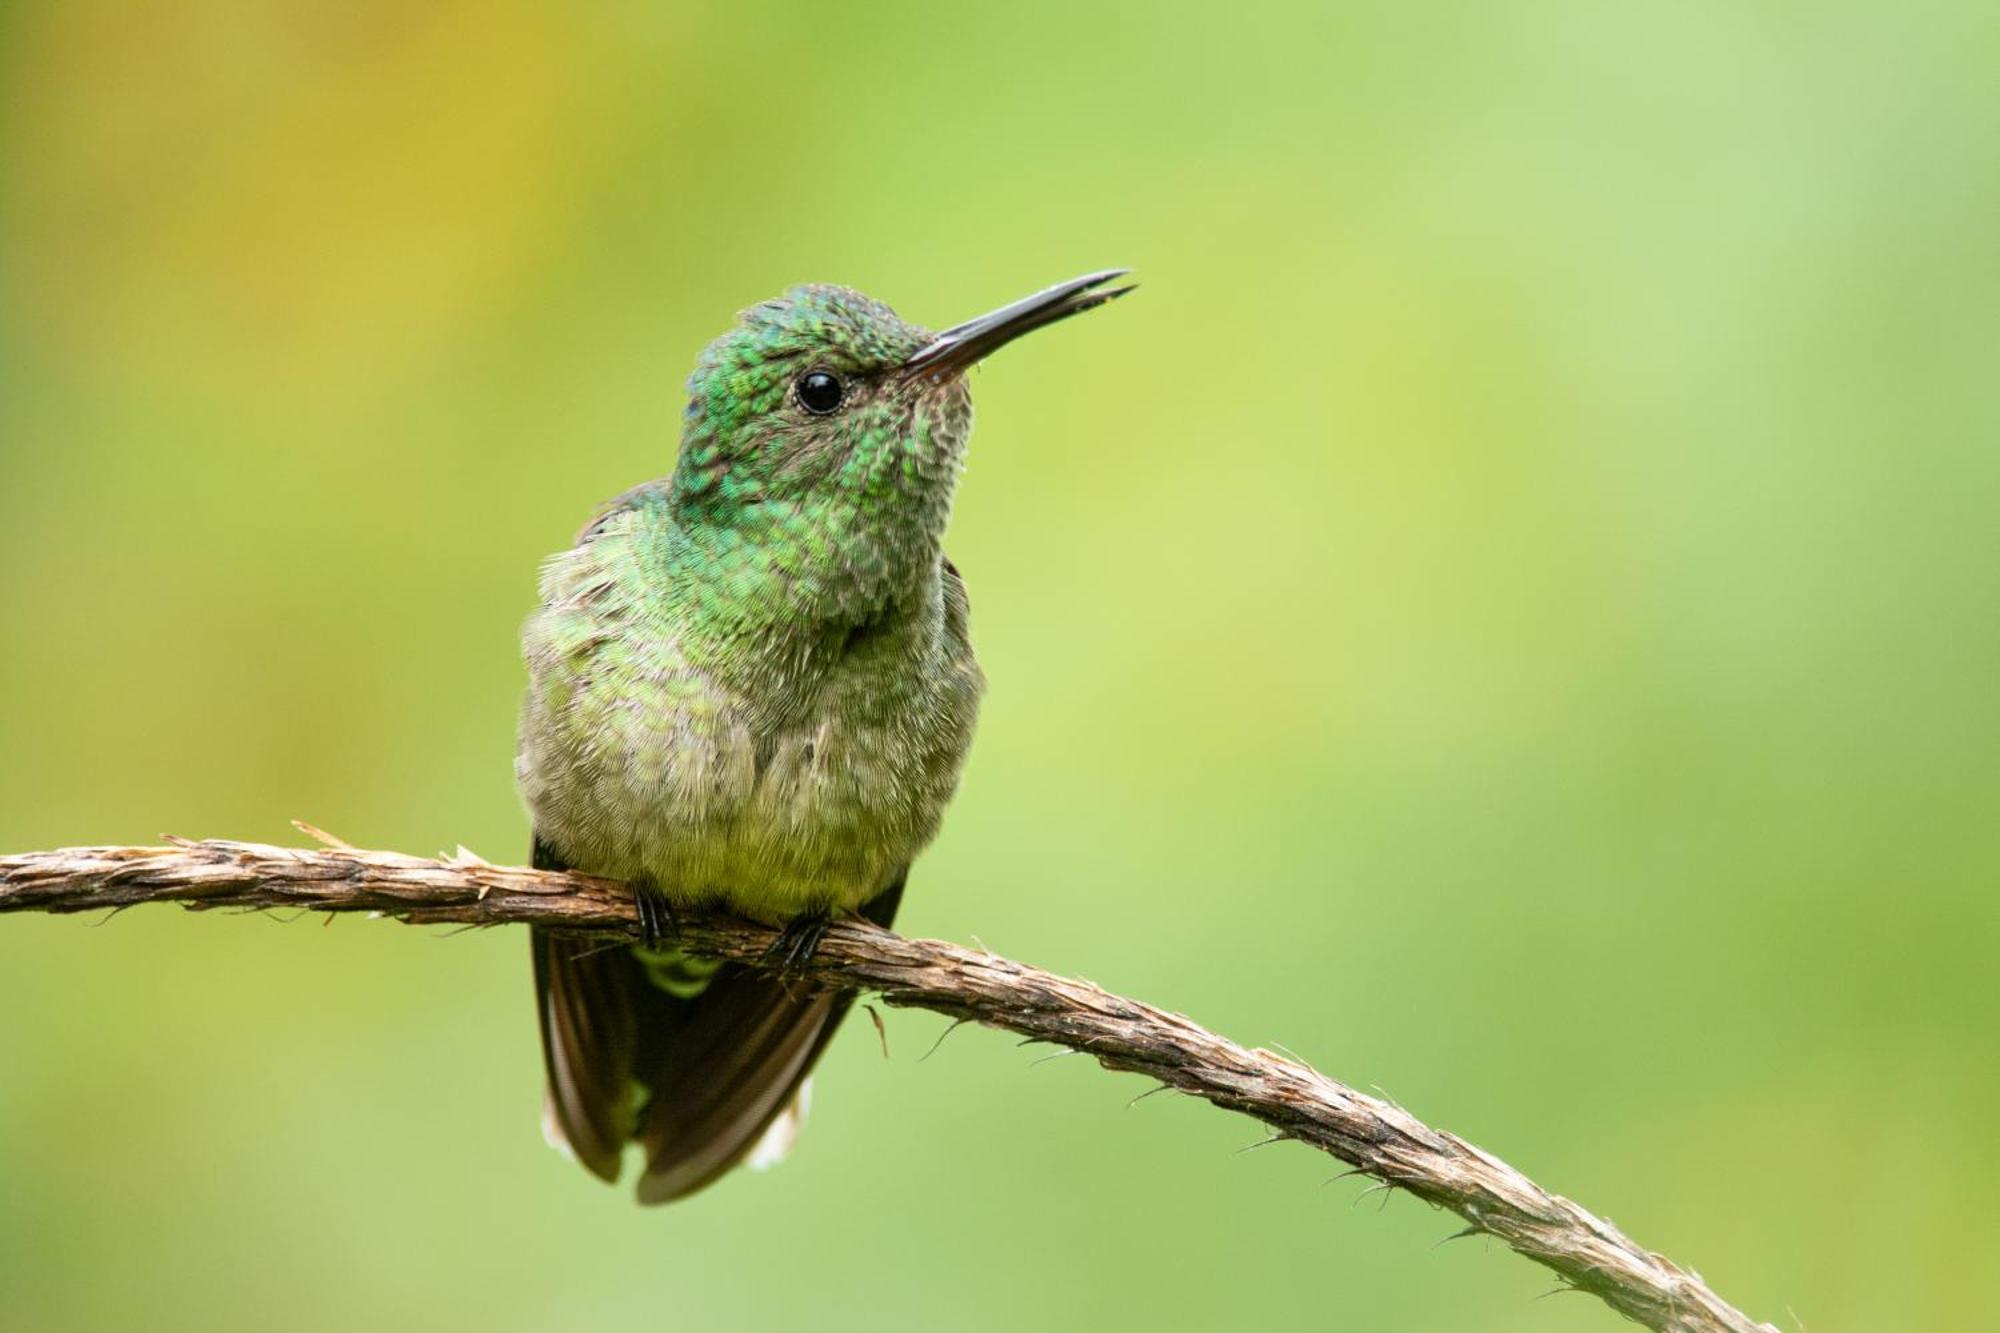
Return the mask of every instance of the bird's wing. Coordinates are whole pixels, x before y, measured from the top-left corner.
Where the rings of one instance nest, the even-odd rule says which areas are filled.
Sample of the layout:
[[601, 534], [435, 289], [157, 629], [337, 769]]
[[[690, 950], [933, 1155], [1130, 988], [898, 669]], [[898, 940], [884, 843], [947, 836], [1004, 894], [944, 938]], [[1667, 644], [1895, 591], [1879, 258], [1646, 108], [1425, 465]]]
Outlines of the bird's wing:
[[667, 498], [671, 484], [670, 479], [656, 479], [633, 487], [604, 503], [577, 535], [573, 545], [581, 546], [587, 544], [600, 534], [609, 523], [626, 513], [663, 501]]

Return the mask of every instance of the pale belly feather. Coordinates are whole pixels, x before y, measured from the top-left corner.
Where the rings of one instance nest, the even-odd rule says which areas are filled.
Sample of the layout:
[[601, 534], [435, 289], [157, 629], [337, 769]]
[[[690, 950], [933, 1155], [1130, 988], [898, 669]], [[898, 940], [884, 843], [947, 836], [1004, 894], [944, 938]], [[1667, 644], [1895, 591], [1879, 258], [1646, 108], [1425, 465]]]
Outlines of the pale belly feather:
[[517, 775], [538, 836], [578, 869], [608, 877], [649, 882], [677, 903], [720, 902], [752, 916], [779, 921], [810, 910], [853, 911], [888, 887], [935, 834], [964, 762], [983, 682], [964, 634], [963, 600], [954, 577], [949, 606], [934, 608], [926, 623], [903, 624], [836, 658], [749, 674], [748, 687], [719, 684], [720, 672], [693, 664], [670, 624], [619, 613], [619, 603], [556, 601], [531, 618], [524, 638], [531, 682], [524, 708]]

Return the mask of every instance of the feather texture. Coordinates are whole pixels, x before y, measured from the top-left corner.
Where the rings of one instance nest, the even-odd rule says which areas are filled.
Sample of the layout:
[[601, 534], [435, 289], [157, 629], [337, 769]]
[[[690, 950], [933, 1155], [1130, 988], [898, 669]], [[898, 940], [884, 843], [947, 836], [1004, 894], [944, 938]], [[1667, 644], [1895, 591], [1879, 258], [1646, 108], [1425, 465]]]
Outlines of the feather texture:
[[[669, 984], [659, 973], [672, 961], [617, 942], [537, 930], [531, 933], [548, 1087], [548, 1121], [574, 1158], [607, 1183], [618, 1180], [625, 1143], [638, 1141], [646, 1159], [637, 1194], [644, 1203], [666, 1203], [700, 1189], [752, 1152], [780, 1118], [792, 1113], [813, 1066], [849, 1006], [850, 997], [729, 963], [713, 970], [703, 985]], [[903, 889], [901, 878], [862, 909], [865, 916], [885, 926], [891, 924]], [[533, 864], [542, 869], [567, 869], [559, 857], [538, 841]]]

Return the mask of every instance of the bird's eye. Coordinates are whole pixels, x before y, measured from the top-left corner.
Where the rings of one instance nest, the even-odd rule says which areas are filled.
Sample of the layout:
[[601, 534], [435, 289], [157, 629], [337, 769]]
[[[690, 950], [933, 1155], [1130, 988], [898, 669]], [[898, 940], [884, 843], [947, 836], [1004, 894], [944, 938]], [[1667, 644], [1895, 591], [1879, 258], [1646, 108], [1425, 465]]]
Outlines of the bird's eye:
[[815, 414], [830, 414], [842, 404], [846, 390], [839, 377], [824, 371], [812, 371], [801, 376], [796, 382], [796, 393], [799, 401], [806, 410]]

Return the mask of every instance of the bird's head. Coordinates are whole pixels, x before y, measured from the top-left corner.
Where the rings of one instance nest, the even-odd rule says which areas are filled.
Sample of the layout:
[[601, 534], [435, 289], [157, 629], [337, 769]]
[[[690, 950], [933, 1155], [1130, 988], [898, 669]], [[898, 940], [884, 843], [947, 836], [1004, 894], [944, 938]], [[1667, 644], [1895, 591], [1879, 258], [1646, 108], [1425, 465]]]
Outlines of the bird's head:
[[781, 511], [789, 521], [809, 521], [823, 502], [853, 519], [885, 524], [909, 522], [932, 539], [941, 534], [970, 432], [971, 410], [964, 372], [992, 351], [1023, 334], [1106, 302], [1131, 288], [1107, 288], [1123, 269], [1081, 276], [938, 334], [906, 322], [887, 306], [849, 288], [827, 285], [800, 286], [744, 312], [735, 327], [707, 347], [691, 377], [681, 453], [673, 484], [674, 507], [684, 523], [728, 529], [753, 515]]

